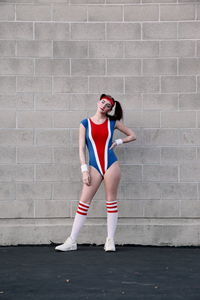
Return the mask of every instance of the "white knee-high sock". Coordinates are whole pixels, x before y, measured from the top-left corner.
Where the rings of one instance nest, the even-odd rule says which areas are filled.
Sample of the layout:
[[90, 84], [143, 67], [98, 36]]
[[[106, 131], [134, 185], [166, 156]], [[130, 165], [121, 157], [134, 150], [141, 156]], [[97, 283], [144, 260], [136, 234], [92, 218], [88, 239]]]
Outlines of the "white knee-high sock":
[[112, 238], [114, 239], [115, 232], [117, 225], [118, 216], [118, 212], [117, 201], [106, 201], [107, 213], [107, 236], [108, 238]]
[[87, 213], [90, 206], [90, 204], [85, 203], [81, 201], [79, 201], [76, 213], [74, 220], [70, 237], [71, 237], [73, 241], [76, 241], [80, 230], [84, 224], [87, 217]]

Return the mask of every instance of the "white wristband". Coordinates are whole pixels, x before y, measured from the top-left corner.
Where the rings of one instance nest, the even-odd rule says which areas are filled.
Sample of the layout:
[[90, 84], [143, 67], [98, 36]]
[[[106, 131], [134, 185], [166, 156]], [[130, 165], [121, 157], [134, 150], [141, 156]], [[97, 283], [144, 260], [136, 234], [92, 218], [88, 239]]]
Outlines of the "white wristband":
[[121, 139], [116, 139], [115, 142], [118, 146], [119, 145], [123, 143], [123, 140]]
[[87, 164], [83, 164], [82, 166], [81, 164], [81, 172], [83, 172], [88, 171], [88, 167]]

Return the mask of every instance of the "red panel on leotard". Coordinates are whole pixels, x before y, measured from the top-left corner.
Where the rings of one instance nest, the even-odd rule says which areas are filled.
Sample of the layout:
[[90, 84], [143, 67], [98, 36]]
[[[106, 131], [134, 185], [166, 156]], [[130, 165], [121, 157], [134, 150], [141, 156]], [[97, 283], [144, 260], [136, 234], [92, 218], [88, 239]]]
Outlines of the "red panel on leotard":
[[91, 124], [91, 134], [93, 139], [96, 146], [98, 156], [102, 170], [103, 174], [105, 173], [105, 149], [106, 143], [108, 136], [109, 132], [108, 131], [108, 118], [104, 123], [100, 124], [95, 124], [90, 118]]

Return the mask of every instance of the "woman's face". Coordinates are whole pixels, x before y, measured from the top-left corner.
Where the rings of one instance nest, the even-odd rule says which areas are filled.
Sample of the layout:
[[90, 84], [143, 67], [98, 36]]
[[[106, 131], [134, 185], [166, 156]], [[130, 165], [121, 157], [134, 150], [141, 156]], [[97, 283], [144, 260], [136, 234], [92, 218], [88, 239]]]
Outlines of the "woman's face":
[[112, 106], [110, 102], [111, 101], [109, 101], [106, 99], [103, 99], [99, 100], [97, 104], [98, 110], [102, 113], [106, 113], [112, 110]]

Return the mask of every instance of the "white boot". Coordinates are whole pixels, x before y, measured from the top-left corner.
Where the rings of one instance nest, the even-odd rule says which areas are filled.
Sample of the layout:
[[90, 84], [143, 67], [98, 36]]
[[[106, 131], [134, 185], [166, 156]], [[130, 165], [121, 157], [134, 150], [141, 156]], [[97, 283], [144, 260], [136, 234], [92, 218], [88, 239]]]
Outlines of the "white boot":
[[104, 246], [104, 250], [107, 251], [116, 251], [115, 246], [114, 239], [112, 238], [108, 238], [107, 236], [106, 241], [106, 242]]
[[71, 237], [68, 237], [66, 241], [62, 244], [58, 246], [55, 247], [55, 250], [62, 251], [66, 251], [77, 250], [77, 243], [72, 240]]

